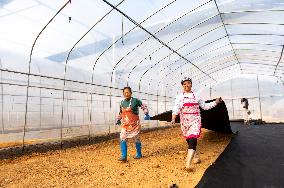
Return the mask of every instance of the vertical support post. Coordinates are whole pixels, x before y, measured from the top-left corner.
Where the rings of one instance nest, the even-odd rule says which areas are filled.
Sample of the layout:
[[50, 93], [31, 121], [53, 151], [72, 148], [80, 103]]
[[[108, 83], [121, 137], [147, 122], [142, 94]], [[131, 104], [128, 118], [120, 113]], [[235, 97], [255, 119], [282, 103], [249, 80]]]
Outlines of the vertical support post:
[[[112, 91], [113, 87], [116, 82], [116, 72], [114, 68], [113, 70], [113, 76], [111, 78], [110, 96], [110, 108], [109, 112], [112, 113]], [[115, 69], [115, 63], [116, 65], [115, 60], [115, 37], [113, 34], [112, 49], [112, 64]], [[108, 122], [109, 126], [108, 129], [109, 127], [109, 135], [110, 133], [110, 122]]]
[[[121, 30], [122, 34], [121, 37], [122, 43], [124, 46], [124, 37], [123, 39], [124, 35], [124, 29], [123, 20], [123, 16], [122, 14], [121, 25]], [[114, 43], [113, 42], [113, 44], [114, 44]]]
[[[89, 100], [88, 97], [89, 97], [87, 94], [86, 98], [87, 96], [87, 107], [88, 111], [87, 114], [89, 115], [88, 130], [88, 140], [90, 144], [91, 133], [90, 133], [91, 119], [92, 119], [91, 116], [91, 108], [90, 110], [91, 106], [92, 103], [89, 104]], [[77, 123], [75, 122], [74, 122], [75, 124]], [[75, 117], [74, 115], [73, 117]], [[92, 93], [91, 94], [92, 96]]]
[[[2, 130], [2, 134], [4, 134], [4, 94], [3, 85], [1, 82], [1, 118]], [[1, 75], [0, 79], [2, 83], [2, 70], [1, 71]], [[2, 65], [1, 59], [0, 57], [0, 65], [2, 69]]]
[[232, 100], [231, 98], [232, 102], [231, 100], [232, 104], [232, 111], [233, 119], [235, 119], [234, 110], [234, 105], [233, 101], [234, 103], [233, 98], [233, 89], [232, 84], [232, 80], [231, 78], [230, 85], [231, 92], [231, 96]]
[[166, 88], [165, 90], [165, 112], [166, 110]]
[[260, 115], [260, 119], [262, 119], [262, 109], [261, 105], [260, 92], [259, 82], [258, 73], [257, 75], [257, 81], [258, 95], [259, 103]]
[[[157, 115], [158, 113], [158, 89], [157, 92], [157, 107], [156, 105], [157, 111]], [[159, 124], [159, 123], [157, 120], [157, 128]]]
[[[41, 130], [42, 122], [42, 88], [40, 88], [40, 118], [39, 116], [40, 122], [40, 128]], [[40, 85], [42, 85], [41, 82], [41, 76], [40, 79]]]
[[157, 91], [157, 115], [158, 113], [158, 89]]

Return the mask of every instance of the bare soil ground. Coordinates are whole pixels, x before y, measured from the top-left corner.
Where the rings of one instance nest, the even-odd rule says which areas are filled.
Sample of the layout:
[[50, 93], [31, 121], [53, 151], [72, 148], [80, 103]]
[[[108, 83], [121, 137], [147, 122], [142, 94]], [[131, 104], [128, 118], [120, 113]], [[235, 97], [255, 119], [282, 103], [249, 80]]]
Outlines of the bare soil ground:
[[119, 142], [119, 138], [95, 144], [44, 153], [35, 153], [12, 159], [0, 160], [0, 187], [136, 187], [169, 187], [173, 184], [177, 184], [179, 188], [190, 188], [195, 186], [199, 181], [208, 167], [214, 162], [230, 141], [232, 135], [223, 134], [203, 129], [202, 137], [198, 139], [198, 145], [197, 147], [202, 163], [194, 165], [194, 172], [188, 172], [184, 170], [187, 145], [182, 135], [179, 127], [164, 129], [141, 134], [143, 158], [138, 160], [134, 159], [135, 153], [135, 147], [133, 141], [129, 139], [128, 146], [128, 162], [124, 163], [117, 161], [120, 155]]

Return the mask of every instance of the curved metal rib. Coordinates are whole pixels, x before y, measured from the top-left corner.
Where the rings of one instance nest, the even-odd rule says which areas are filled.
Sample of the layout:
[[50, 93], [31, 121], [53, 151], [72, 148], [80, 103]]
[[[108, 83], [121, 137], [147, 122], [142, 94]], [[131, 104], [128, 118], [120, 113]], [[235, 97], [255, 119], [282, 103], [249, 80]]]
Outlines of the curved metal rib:
[[[282, 45], [269, 44], [255, 43], [231, 43], [234, 44], [256, 44], [267, 45], [280, 46]], [[277, 52], [279, 51], [262, 50], [253, 49], [251, 50], [262, 51]], [[173, 70], [174, 71], [164, 77], [167, 77], [172, 73], [182, 67], [182, 66], [179, 67]], [[158, 88], [159, 86], [161, 82], [159, 82], [158, 84]], [[238, 51], [238, 50], [242, 50], [240, 49], [234, 49]], [[168, 67], [169, 66], [165, 67], [168, 68]], [[240, 34], [235, 34], [238, 35]], [[233, 36], [232, 34], [231, 36]], [[248, 50], [247, 48], [246, 50]]]
[[[216, 48], [210, 51], [208, 51], [201, 55], [196, 57], [197, 58], [195, 58], [190, 61], [193, 61], [203, 56], [209, 54], [207, 53], [213, 52], [229, 45], [230, 44], [226, 44], [226, 45]], [[181, 59], [177, 59], [179, 60], [176, 60], [172, 63], [171, 63], [165, 67], [161, 70], [159, 71], [162, 72], [166, 69], [166, 68], [175, 63], [179, 61]], [[164, 78], [168, 76], [170, 73], [167, 75], [163, 76], [160, 80], [164, 80]], [[162, 81], [159, 81], [158, 84], [158, 89], [159, 87], [159, 86], [161, 82]], [[184, 56], [189, 56], [187, 55], [192, 54], [192, 52], [189, 53]], [[152, 80], [151, 78], [149, 83], [153, 82], [152, 81]], [[178, 69], [175, 69], [175, 70], [171, 72], [172, 73], [176, 70]], [[180, 68], [183, 66], [178, 67]]]
[[284, 47], [284, 45], [283, 45], [281, 53], [278, 61], [274, 71], [273, 75], [275, 75], [277, 68], [282, 58]]
[[[130, 51], [122, 58], [117, 62], [113, 69], [111, 79], [111, 83], [113, 79], [113, 73], [117, 65], [128, 55], [133, 51], [140, 46], [146, 41], [150, 39], [152, 37], [160, 43], [176, 54], [183, 59], [190, 63], [198, 69], [203, 73], [207, 75], [208, 77], [212, 79], [210, 76], [203, 71], [197, 66], [191, 62], [173, 49], [164, 42], [162, 41], [156, 36], [155, 35], [157, 32], [154, 34], [153, 34], [146, 29], [142, 26], [127, 15], [119, 9], [115, 8], [116, 10], [133, 23], [139, 27], [151, 36], [149, 37], [145, 40]], [[102, 1], [104, 2], [110, 6], [114, 8], [114, 6], [112, 4], [105, 0]], [[192, 10], [190, 11], [192, 11], [198, 8], [198, 7]], [[168, 23], [168, 25], [163, 28], [165, 28], [169, 25]], [[207, 3], [210, 2], [209, 0]], [[202, 4], [201, 6], [203, 6]], [[187, 12], [186, 14], [188, 14]], [[183, 16], [185, 16], [184, 14]], [[180, 19], [179, 17], [178, 19]], [[173, 23], [172, 21], [171, 23]]]
[[224, 21], [221, 15], [221, 13], [217, 4], [216, 0], [214, 0], [214, 2], [218, 11], [223, 25], [226, 33], [228, 37], [228, 39], [234, 52], [236, 60], [238, 61], [241, 72], [242, 70], [242, 69], [238, 59], [236, 55], [235, 50], [233, 47], [232, 43], [228, 34], [227, 28], [226, 27], [224, 23]]
[[[61, 129], [61, 148], [62, 146], [62, 130], [63, 126], [64, 110], [65, 92], [66, 78], [67, 66], [69, 58], [69, 57], [71, 53], [75, 47], [90, 31], [98, 24], [107, 16], [114, 10], [112, 9], [109, 11], [102, 17], [86, 32], [72, 47], [68, 53], [64, 66], [64, 76], [63, 80], [62, 99], [61, 116], [61, 125], [60, 123]], [[125, 1], [123, 0], [116, 5], [117, 6], [118, 6]], [[89, 125], [89, 139], [90, 137], [90, 123]], [[91, 109], [92, 109], [92, 101], [91, 103]], [[90, 121], [91, 123], [91, 114], [90, 116]], [[91, 111], [90, 109], [90, 115], [92, 112], [92, 110]], [[92, 100], [92, 94], [91, 96], [91, 102]]]
[[26, 129], [27, 121], [27, 113], [28, 107], [29, 89], [30, 82], [31, 66], [31, 60], [33, 52], [33, 50], [38, 39], [43, 32], [47, 27], [61, 11], [66, 7], [68, 3], [72, 3], [70, 2], [72, 1], [68, 0], [56, 13], [48, 22], [42, 29], [38, 35], [37, 36], [33, 43], [30, 53], [29, 58], [28, 75], [27, 90], [26, 94], [25, 111], [24, 119], [23, 136], [22, 141], [23, 151], [24, 149], [24, 145]]
[[[221, 65], [232, 62], [237, 61], [235, 60], [229, 60], [231, 61], [226, 61], [220, 64]], [[204, 68], [211, 66], [209, 65], [216, 63], [214, 62], [210, 62], [212, 63], [208, 64], [202, 68]], [[222, 59], [226, 59], [235, 56], [233, 55], [229, 55], [231, 56], [227, 56]], [[177, 80], [174, 78], [178, 77], [178, 75], [175, 77], [170, 79], [173, 80]], [[204, 77], [203, 75], [200, 79], [204, 78]], [[168, 84], [170, 83], [166, 84], [166, 86], [170, 85]], [[191, 69], [187, 69], [185, 71], [189, 70]], [[170, 75], [166, 76], [166, 77], [170, 77], [168, 76]], [[192, 73], [193, 75], [194, 73], [195, 72]], [[194, 71], [196, 72], [198, 71]]]
[[[112, 44], [101, 53], [96, 60], [93, 67], [92, 72], [92, 77], [93, 77], [95, 66], [96, 68], [96, 65], [102, 56], [107, 51], [115, 44], [123, 38], [121, 37], [119, 38]], [[163, 10], [168, 7], [176, 1], [178, 0], [175, 0], [171, 2], [157, 11], [152, 14], [141, 22], [139, 23], [141, 24], [148, 20], [153, 16], [157, 14], [159, 12]], [[139, 26], [136, 26], [134, 27], [124, 34], [124, 36], [125, 36], [138, 27]], [[93, 78], [92, 79], [93, 81]]]
[[[183, 67], [185, 65], [182, 65], [178, 67], [172, 71], [168, 74], [163, 77], [167, 78], [168, 77], [176, 71]], [[224, 54], [225, 53], [220, 53], [222, 54], [218, 54], [212, 58], [217, 57]], [[207, 65], [202, 68], [209, 66], [211, 63], [207, 64], [205, 64]], [[231, 51], [229, 51], [224, 52], [227, 53]], [[159, 86], [160, 84], [162, 82], [159, 82]], [[226, 57], [230, 57], [232, 56], [228, 56]], [[165, 78], [161, 79], [162, 80]]]
[[[178, 38], [190, 31], [196, 27], [202, 24], [211, 19], [216, 17], [218, 15], [215, 15], [193, 26], [181, 33], [174, 37], [165, 44], [168, 44]], [[145, 55], [145, 58], [143, 59], [138, 63], [132, 69], [128, 75], [127, 79], [127, 83], [128, 83], [130, 76], [136, 67], [138, 66], [145, 60], [150, 56], [157, 52], [163, 47], [165, 46], [161, 45], [160, 47], [153, 51], [149, 54]], [[183, 45], [177, 49], [175, 50], [178, 51], [186, 46], [192, 42], [200, 38], [208, 33], [209, 33], [219, 28], [220, 26], [217, 27], [195, 38], [187, 43]], [[165, 59], [174, 53], [173, 52], [163, 58], [162, 60]], [[161, 59], [160, 61], [157, 62], [161, 62]]]

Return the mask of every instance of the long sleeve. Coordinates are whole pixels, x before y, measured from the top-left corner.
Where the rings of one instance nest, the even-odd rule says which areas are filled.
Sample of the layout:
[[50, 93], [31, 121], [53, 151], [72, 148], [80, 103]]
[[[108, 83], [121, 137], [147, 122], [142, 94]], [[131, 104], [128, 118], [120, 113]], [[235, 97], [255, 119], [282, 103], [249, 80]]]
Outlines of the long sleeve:
[[147, 105], [144, 103], [139, 99], [135, 98], [136, 100], [136, 104], [139, 108], [140, 106], [142, 110], [143, 110], [144, 114], [148, 114], [149, 113]]
[[141, 108], [143, 110], [144, 114], [148, 114], [149, 113], [148, 108], [146, 104], [142, 103]]
[[180, 95], [177, 95], [176, 100], [175, 98], [175, 102], [172, 112], [172, 114], [177, 115], [180, 113], [181, 105], [181, 99]]
[[205, 101], [201, 100], [203, 99], [198, 98], [198, 102], [200, 107], [205, 110], [208, 110], [216, 106], [217, 105], [215, 101], [213, 101], [209, 103], [205, 103]]
[[121, 107], [120, 105], [120, 110], [118, 116], [117, 114], [116, 120], [121, 120], [122, 118], [121, 114], [122, 112]]

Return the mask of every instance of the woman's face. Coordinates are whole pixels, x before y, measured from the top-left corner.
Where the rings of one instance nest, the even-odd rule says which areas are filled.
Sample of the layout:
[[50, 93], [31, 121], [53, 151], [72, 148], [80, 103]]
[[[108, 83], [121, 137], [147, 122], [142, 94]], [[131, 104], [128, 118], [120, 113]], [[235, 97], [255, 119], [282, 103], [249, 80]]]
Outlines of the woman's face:
[[126, 88], [123, 92], [124, 98], [129, 100], [131, 97], [132, 93], [127, 89]]
[[183, 86], [184, 91], [187, 92], [191, 92], [192, 84], [190, 81], [184, 81], [182, 86]]

